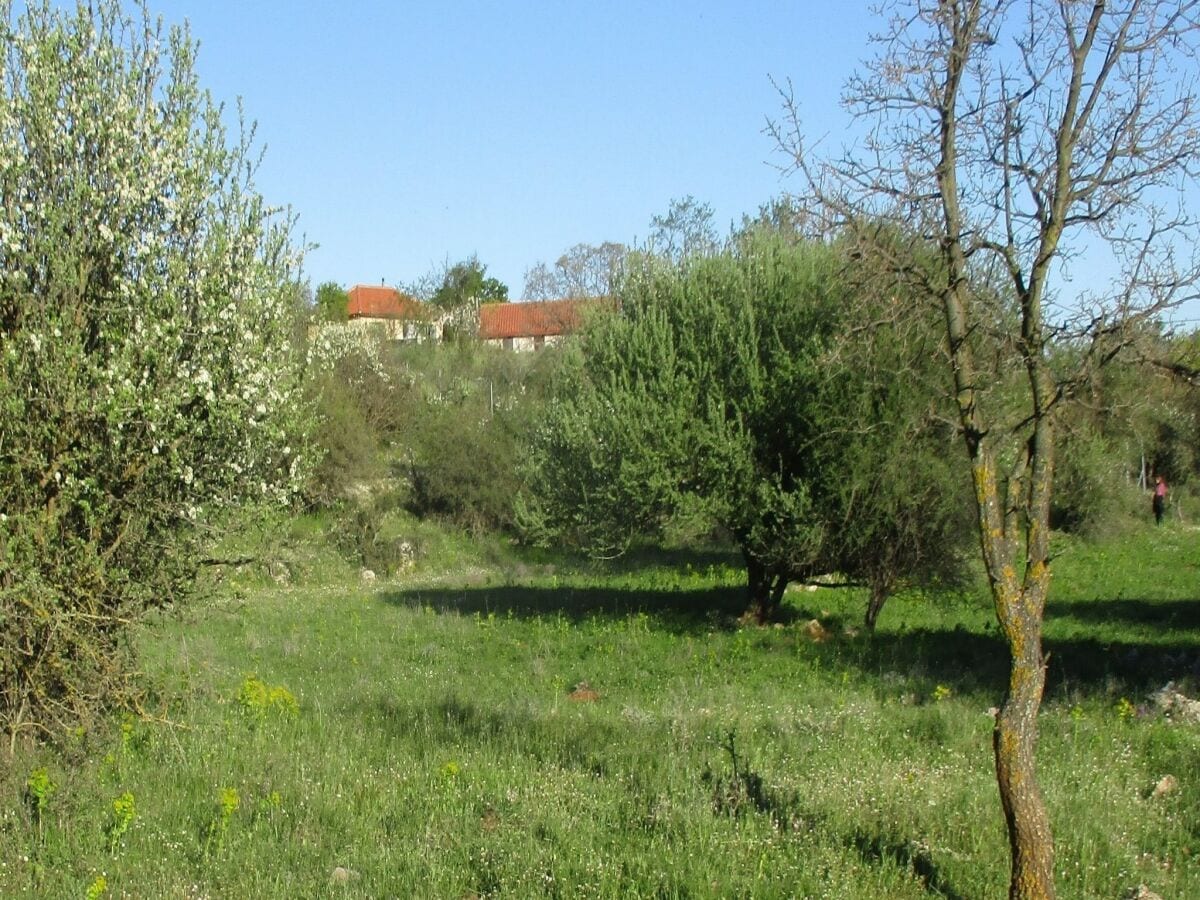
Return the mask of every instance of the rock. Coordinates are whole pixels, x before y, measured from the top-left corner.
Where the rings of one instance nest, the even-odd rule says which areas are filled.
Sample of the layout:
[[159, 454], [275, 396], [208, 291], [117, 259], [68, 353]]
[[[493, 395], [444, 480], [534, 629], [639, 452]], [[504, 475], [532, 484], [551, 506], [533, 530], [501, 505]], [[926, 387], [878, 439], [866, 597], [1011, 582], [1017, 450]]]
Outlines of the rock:
[[1123, 895], [1123, 900], [1164, 900], [1161, 896], [1151, 890], [1148, 886], [1142, 884], [1130, 889]]
[[1162, 777], [1156, 785], [1151, 794], [1151, 799], [1159, 799], [1172, 793], [1178, 789], [1179, 785], [1178, 780], [1175, 776], [1169, 774]]
[[360, 578], [363, 583], [372, 583], [376, 581], [376, 573], [372, 570], [365, 568], [361, 570]]
[[600, 699], [600, 695], [590, 687], [587, 681], [581, 681], [568, 696], [568, 699], [574, 702], [595, 702]]
[[815, 642], [823, 642], [828, 640], [831, 636], [830, 632], [824, 628], [820, 621], [816, 619], [811, 619], [804, 627], [804, 632], [808, 638]]
[[344, 885], [357, 878], [358, 873], [350, 869], [340, 866], [333, 868], [330, 878], [330, 883], [335, 884]]
[[1164, 687], [1150, 695], [1149, 700], [1161, 713], [1174, 720], [1192, 724], [1200, 724], [1200, 702], [1189, 698], [1176, 689], [1175, 682], [1168, 682]]

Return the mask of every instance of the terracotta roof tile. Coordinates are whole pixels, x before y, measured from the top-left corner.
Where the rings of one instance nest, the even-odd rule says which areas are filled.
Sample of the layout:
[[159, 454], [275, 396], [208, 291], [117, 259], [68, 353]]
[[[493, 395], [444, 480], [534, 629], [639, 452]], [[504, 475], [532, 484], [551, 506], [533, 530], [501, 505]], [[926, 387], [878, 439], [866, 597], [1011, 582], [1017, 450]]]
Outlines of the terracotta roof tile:
[[481, 305], [479, 315], [479, 337], [484, 340], [525, 337], [542, 337], [562, 335], [578, 330], [588, 312], [608, 302], [604, 300], [590, 299], [534, 301]]
[[392, 287], [359, 284], [349, 290], [348, 318], [427, 319], [428, 315], [424, 304]]

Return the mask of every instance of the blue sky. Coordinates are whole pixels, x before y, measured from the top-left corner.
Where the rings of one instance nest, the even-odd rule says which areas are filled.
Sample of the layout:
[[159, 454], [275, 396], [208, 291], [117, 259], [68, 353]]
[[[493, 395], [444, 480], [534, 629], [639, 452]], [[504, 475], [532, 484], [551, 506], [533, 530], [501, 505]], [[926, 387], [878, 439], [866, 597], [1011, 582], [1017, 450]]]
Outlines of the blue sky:
[[506, 2], [256, 2], [252, 0], [148, 0], [168, 24], [187, 20], [200, 46], [197, 66], [202, 84], [230, 105], [240, 96], [267, 152], [257, 182], [269, 201], [293, 205], [306, 238], [318, 245], [305, 266], [312, 282], [407, 284], [443, 262], [474, 254], [519, 298], [527, 269], [580, 242], [634, 241], [646, 235], [650, 218], [686, 194], [712, 205], [722, 228], [790, 186], [770, 163], [774, 148], [761, 129], [780, 106], [770, 78], [793, 79], [809, 128], [823, 134], [843, 122], [838, 103], [842, 83], [866, 51], [866, 36], [874, 24], [865, 2]]
[[[265, 154], [257, 185], [271, 203], [290, 205], [299, 217], [298, 235], [316, 246], [307, 256], [306, 275], [314, 288], [321, 282], [410, 284], [431, 271], [474, 254], [520, 299], [527, 268], [553, 260], [575, 243], [636, 242], [646, 237], [651, 218], [688, 194], [711, 206], [722, 231], [778, 194], [803, 187], [777, 170], [783, 160], [763, 130], [768, 118], [781, 115], [781, 99], [771, 80], [793, 83], [807, 137], [821, 139], [826, 153], [840, 149], [850, 121], [839, 103], [844, 83], [869, 52], [868, 37], [881, 24], [870, 12], [871, 0], [590, 2], [457, 2], [269, 0], [148, 0], [151, 12], [170, 24], [188, 23], [200, 46], [197, 67], [202, 85], [232, 108], [240, 97]], [[1101, 282], [1110, 270], [1106, 254], [1074, 265], [1077, 279], [1055, 283], [1065, 299]], [[1172, 317], [1190, 328], [1200, 323], [1200, 301], [1193, 301]]]

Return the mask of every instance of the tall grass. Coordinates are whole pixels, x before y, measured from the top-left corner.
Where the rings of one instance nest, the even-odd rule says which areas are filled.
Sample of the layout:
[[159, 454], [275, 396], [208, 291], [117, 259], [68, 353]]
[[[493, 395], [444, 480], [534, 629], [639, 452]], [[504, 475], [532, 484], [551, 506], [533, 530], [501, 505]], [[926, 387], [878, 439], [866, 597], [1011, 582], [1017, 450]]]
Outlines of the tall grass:
[[[120, 719], [104, 732], [78, 734], [59, 750], [22, 751], [0, 779], [0, 895], [174, 897], [991, 897], [1007, 889], [1007, 845], [992, 774], [990, 708], [1000, 701], [1007, 663], [983, 592], [901, 595], [889, 603], [874, 637], [855, 631], [866, 598], [848, 589], [795, 590], [788, 595], [789, 621], [768, 629], [736, 627], [744, 599], [740, 571], [717, 554], [662, 556], [622, 570], [555, 567], [489, 549], [490, 562], [450, 545], [401, 577], [364, 585], [353, 568], [319, 567], [282, 586], [252, 573], [232, 574], [210, 606], [163, 616], [138, 636], [152, 692], [141, 716]], [[1165, 897], [1200, 896], [1200, 729], [1141, 710], [1150, 691], [1172, 678], [1193, 696], [1200, 659], [1200, 532], [1148, 528], [1118, 544], [1061, 543], [1046, 638], [1052, 661], [1038, 759], [1057, 838], [1060, 893], [1065, 897], [1115, 897], [1142, 883]], [[1175, 775], [1179, 787], [1159, 798], [1151, 793], [1164, 775]]]

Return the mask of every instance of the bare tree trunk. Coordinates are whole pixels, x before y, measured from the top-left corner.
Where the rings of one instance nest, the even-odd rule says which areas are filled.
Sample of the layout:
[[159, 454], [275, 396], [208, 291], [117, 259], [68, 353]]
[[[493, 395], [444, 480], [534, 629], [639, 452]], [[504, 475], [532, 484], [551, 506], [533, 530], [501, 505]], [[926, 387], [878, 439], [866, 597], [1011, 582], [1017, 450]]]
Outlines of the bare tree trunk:
[[[1011, 857], [1010, 899], [1054, 898], [1053, 864], [1054, 858], [1053, 840], [1049, 818], [1037, 781], [1035, 754], [1037, 735], [1037, 717], [1044, 687], [1045, 671], [1039, 636], [1030, 635], [1029, 642], [1010, 647], [1012, 654], [1008, 694], [1001, 711], [997, 714], [993, 740], [997, 780], [1010, 841]], [[1016, 597], [1011, 606], [1023, 606], [1022, 597]]]
[[865, 616], [864, 625], [868, 631], [874, 632], [878, 617], [890, 593], [889, 586], [872, 579], [870, 586], [870, 591]]
[[743, 549], [743, 556], [746, 562], [748, 585], [748, 606], [743, 618], [761, 625], [771, 621], [777, 616], [788, 581], [786, 574], [767, 566]]
[[[996, 719], [993, 741], [997, 783], [1010, 841], [1011, 857], [1010, 900], [1041, 900], [1054, 897], [1054, 849], [1050, 821], [1036, 776], [1036, 750], [1039, 712], [1045, 684], [1045, 661], [1042, 649], [1042, 622], [1049, 583], [1047, 526], [1050, 473], [1051, 431], [1048, 422], [1038, 426], [1029, 444], [1029, 460], [1034, 471], [1027, 494], [1031, 507], [1023, 541], [1020, 535], [1019, 515], [1002, 500], [993, 456], [974, 444], [972, 466], [979, 504], [982, 553], [991, 586], [996, 614], [1011, 655], [1008, 692]], [[1023, 470], [1010, 473], [1009, 494], [1019, 485], [1026, 484]], [[1026, 558], [1017, 559], [1023, 549]]]

